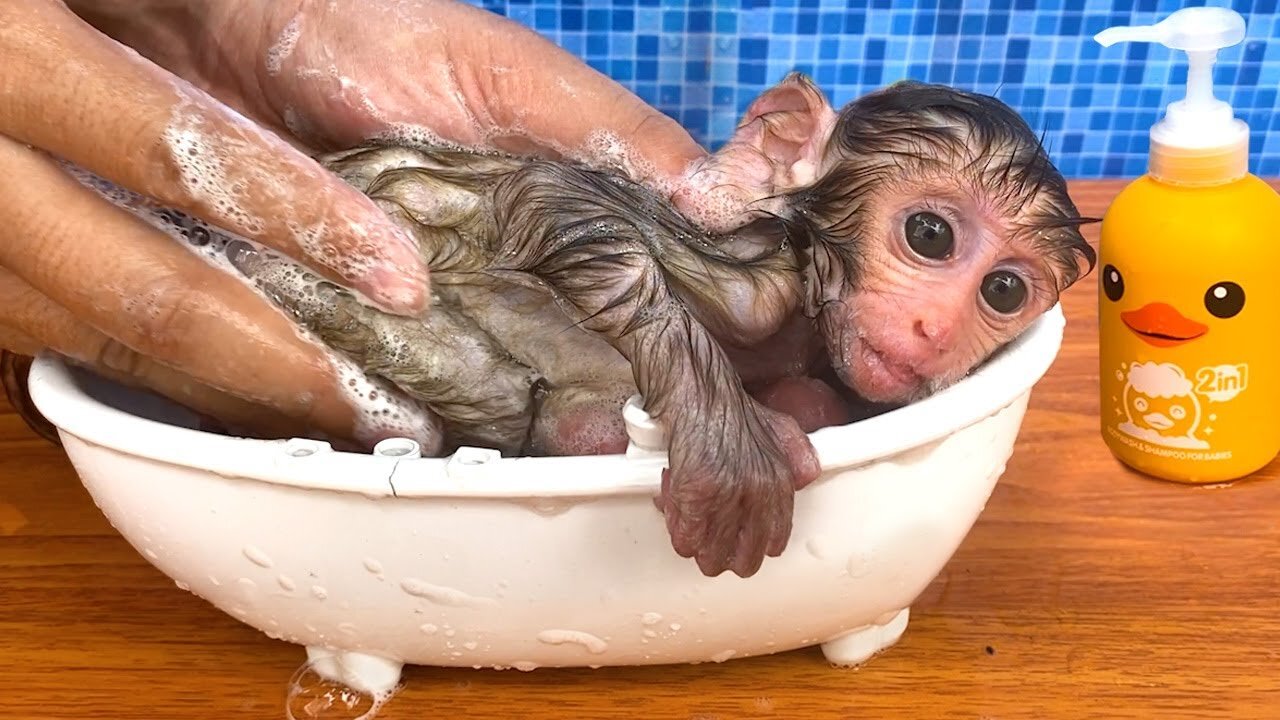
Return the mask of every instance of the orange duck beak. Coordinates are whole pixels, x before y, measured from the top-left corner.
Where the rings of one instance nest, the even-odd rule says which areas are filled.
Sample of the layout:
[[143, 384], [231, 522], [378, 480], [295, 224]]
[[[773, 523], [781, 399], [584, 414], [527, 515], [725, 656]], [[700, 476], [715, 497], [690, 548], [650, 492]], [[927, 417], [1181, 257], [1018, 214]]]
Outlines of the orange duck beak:
[[1138, 310], [1121, 313], [1121, 319], [1128, 328], [1146, 342], [1154, 346], [1164, 348], [1180, 345], [1198, 338], [1206, 334], [1208, 330], [1207, 326], [1185, 317], [1173, 307], [1165, 303], [1156, 302], [1148, 304]]

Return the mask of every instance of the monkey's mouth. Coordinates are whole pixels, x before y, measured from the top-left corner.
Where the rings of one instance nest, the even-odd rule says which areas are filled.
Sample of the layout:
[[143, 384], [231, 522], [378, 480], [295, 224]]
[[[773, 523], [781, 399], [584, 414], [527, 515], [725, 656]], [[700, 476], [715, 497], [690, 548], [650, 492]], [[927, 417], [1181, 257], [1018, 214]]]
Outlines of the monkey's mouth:
[[1208, 326], [1185, 317], [1173, 307], [1164, 303], [1157, 302], [1147, 304], [1138, 310], [1121, 313], [1122, 322], [1141, 339], [1154, 346], [1163, 348], [1176, 346], [1196, 339], [1207, 333]]
[[880, 402], [896, 400], [909, 395], [920, 385], [922, 378], [911, 365], [896, 360], [872, 344], [865, 338], [860, 338], [859, 343], [861, 347], [859, 363], [864, 369], [861, 379], [866, 386], [854, 388], [869, 400]]

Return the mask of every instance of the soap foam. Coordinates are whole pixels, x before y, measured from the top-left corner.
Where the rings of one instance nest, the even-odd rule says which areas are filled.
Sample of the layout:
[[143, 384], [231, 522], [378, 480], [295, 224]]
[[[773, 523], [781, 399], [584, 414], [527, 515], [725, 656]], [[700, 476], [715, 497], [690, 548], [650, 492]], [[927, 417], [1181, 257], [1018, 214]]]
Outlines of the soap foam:
[[[319, 259], [345, 278], [365, 278], [379, 271], [399, 272], [398, 261], [405, 255], [390, 256], [388, 243], [401, 243], [405, 250], [417, 251], [403, 233], [372, 232], [366, 223], [380, 223], [386, 219], [370, 202], [362, 213], [350, 206], [354, 216], [338, 213], [330, 195], [319, 193], [307, 196], [296, 191], [298, 183], [316, 177], [305, 168], [297, 170], [280, 159], [301, 156], [299, 152], [279, 137], [229, 109], [224, 117], [231, 122], [225, 127], [213, 127], [188, 89], [177, 87], [178, 100], [173, 109], [163, 135], [185, 196], [210, 208], [223, 228], [240, 236], [259, 237], [268, 224], [246, 207], [264, 208], [271, 212], [316, 219], [311, 226], [287, 223], [285, 228], [305, 258]], [[331, 237], [344, 237], [350, 244], [340, 254], [325, 241]]]
[[[356, 441], [370, 445], [388, 437], [408, 437], [418, 441], [427, 455], [438, 453], [443, 442], [438, 417], [385, 381], [370, 378], [348, 358], [325, 345], [312, 333], [295, 323], [291, 323], [299, 336], [319, 348], [332, 366], [346, 400], [357, 413]], [[63, 162], [62, 166], [71, 176], [113, 204], [124, 209], [181, 244], [212, 267], [236, 278], [276, 307], [274, 302], [254, 283], [237, 270], [230, 255], [237, 252], [266, 252], [262, 247], [244, 238], [209, 225], [184, 213], [164, 208], [137, 193], [120, 187], [77, 166]], [[154, 298], [157, 307], [162, 303]]]
[[243, 210], [233, 190], [227, 171], [227, 155], [242, 155], [244, 147], [218, 147], [228, 144], [228, 138], [215, 139], [191, 101], [185, 100], [177, 105], [163, 135], [179, 175], [179, 180], [188, 196], [206, 202], [219, 216], [230, 221], [235, 231], [243, 234], [258, 235], [265, 229], [262, 219], [251, 215]]
[[300, 28], [301, 15], [295, 15], [282, 31], [274, 44], [268, 49], [265, 61], [266, 69], [270, 75], [278, 75], [284, 60], [288, 58], [293, 52], [300, 36]]

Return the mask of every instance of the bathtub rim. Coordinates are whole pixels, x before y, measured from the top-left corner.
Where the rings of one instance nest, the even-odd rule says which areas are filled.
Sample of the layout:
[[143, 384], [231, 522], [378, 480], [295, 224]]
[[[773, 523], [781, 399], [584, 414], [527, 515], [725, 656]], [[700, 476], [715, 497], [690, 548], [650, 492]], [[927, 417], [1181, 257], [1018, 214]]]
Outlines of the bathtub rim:
[[[514, 499], [658, 494], [666, 453], [595, 456], [476, 459], [473, 451], [437, 458], [400, 458], [333, 450], [327, 443], [300, 439], [260, 440], [228, 436], [172, 425], [135, 415], [97, 400], [79, 386], [72, 368], [55, 354], [45, 352], [35, 358], [28, 380], [32, 402], [68, 442], [68, 434], [83, 443], [142, 459], [230, 477], [308, 489], [358, 493], [368, 497], [467, 498]], [[998, 413], [1032, 390], [1058, 357], [1066, 322], [1060, 303], [1055, 305], [1003, 350], [963, 380], [917, 403], [849, 425], [825, 428], [809, 434], [826, 475], [881, 460], [936, 441]], [[303, 457], [290, 454], [298, 446], [312, 451]], [[65, 448], [75, 463], [79, 447]]]

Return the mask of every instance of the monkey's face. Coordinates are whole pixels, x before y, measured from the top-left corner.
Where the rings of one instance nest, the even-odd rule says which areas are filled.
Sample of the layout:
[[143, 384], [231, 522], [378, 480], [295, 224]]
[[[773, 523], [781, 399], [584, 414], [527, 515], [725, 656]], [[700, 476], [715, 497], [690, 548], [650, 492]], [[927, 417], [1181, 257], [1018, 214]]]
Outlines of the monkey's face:
[[1012, 109], [995, 98], [940, 86], [902, 82], [857, 99], [839, 113], [824, 147], [819, 175], [812, 184], [788, 193], [787, 231], [807, 258], [808, 314], [818, 316], [833, 366], [851, 388], [871, 401], [891, 403], [913, 401], [955, 382], [1033, 322], [1094, 262], [1095, 254], [1077, 229], [1082, 222], [1061, 177], [1031, 129]]
[[1057, 301], [1058, 295], [1095, 264], [1096, 255], [1077, 228], [1083, 223], [1061, 177], [1032, 129], [1014, 110], [996, 98], [939, 85], [902, 81], [858, 98], [836, 113], [818, 88], [804, 76], [791, 75], [752, 103], [734, 136], [692, 179], [738, 202], [755, 226], [779, 229], [802, 258], [807, 286], [806, 315], [818, 318], [833, 365], [850, 387], [873, 402], [909, 402], [958, 380]]
[[1065, 282], [1025, 236], [1018, 218], [1010, 218], [998, 204], [951, 180], [940, 178], [931, 182], [894, 183], [866, 202], [860, 231], [864, 239], [857, 260], [857, 278], [845, 284], [838, 301], [821, 304], [820, 320], [831, 361], [846, 384], [867, 399], [878, 402], [910, 402], [957, 381], [1000, 346], [1015, 337], [1055, 302]]

